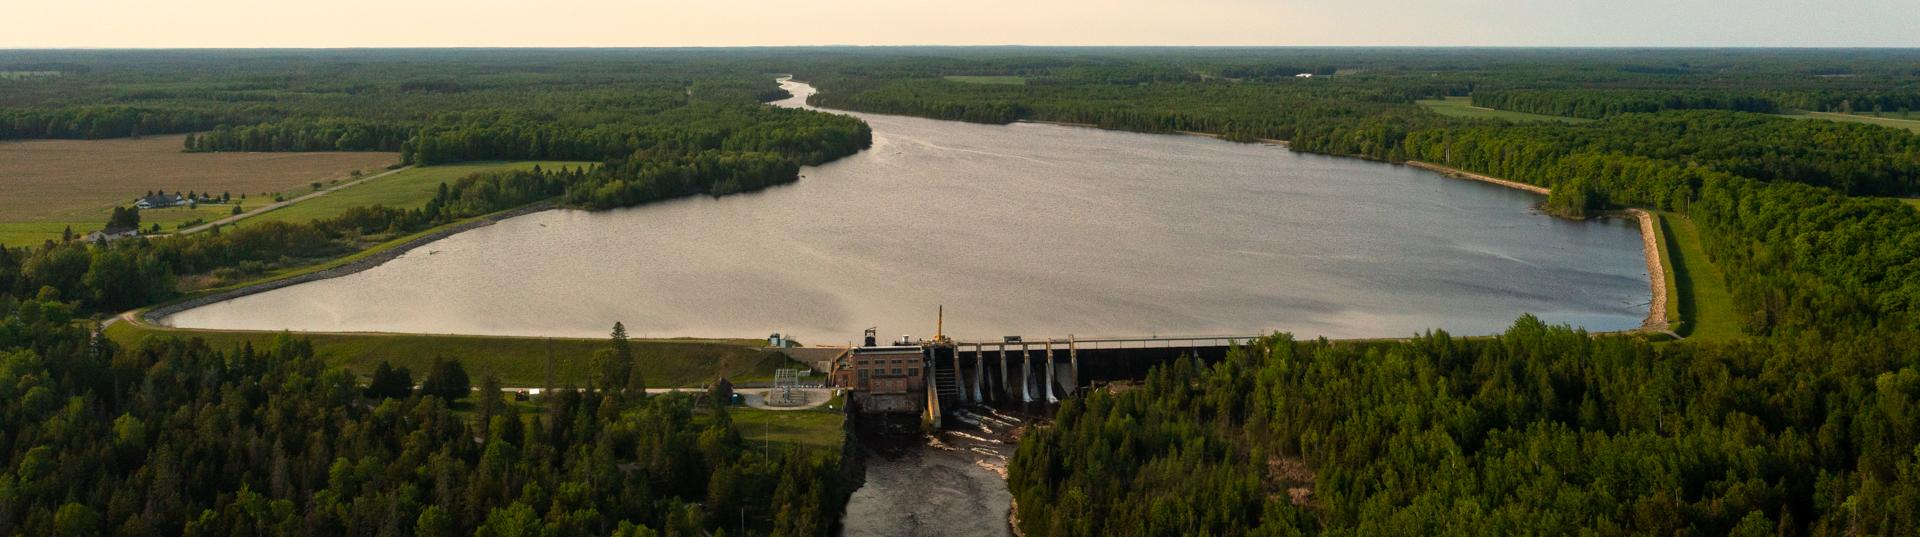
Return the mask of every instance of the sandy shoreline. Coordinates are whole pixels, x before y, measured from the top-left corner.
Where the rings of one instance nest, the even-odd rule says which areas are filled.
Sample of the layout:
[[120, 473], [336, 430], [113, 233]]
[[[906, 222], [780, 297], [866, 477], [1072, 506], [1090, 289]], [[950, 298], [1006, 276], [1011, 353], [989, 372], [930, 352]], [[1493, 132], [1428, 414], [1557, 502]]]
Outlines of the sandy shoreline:
[[[1648, 312], [1640, 330], [1663, 332], [1670, 330], [1670, 320], [1666, 315], [1668, 298], [1665, 280], [1664, 260], [1660, 254], [1658, 233], [1651, 214], [1641, 209], [1631, 208], [1619, 212], [1631, 215], [1637, 220], [1643, 244], [1643, 254], [1646, 260], [1651, 297]], [[1551, 195], [1551, 190], [1545, 187], [1479, 174], [1421, 161], [1405, 161], [1405, 165], [1436, 172], [1449, 177], [1479, 181], [1542, 195]]]
[[1550, 189], [1543, 187], [1464, 171], [1440, 165], [1417, 161], [1407, 161], [1403, 163], [1409, 166], [1437, 172], [1450, 177], [1480, 181], [1543, 195], [1550, 195]]

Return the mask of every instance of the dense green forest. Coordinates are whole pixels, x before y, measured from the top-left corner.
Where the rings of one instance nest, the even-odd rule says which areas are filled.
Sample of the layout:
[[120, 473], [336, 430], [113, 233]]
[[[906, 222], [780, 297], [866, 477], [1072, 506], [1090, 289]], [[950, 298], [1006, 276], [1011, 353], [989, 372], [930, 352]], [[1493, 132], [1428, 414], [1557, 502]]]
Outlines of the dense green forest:
[[1718, 345], [1651, 344], [1637, 338], [1597, 337], [1526, 317], [1498, 338], [1466, 339], [1436, 333], [1399, 343], [1331, 343], [1276, 336], [1236, 350], [1218, 364], [1185, 360], [1155, 369], [1142, 388], [1117, 394], [1100, 391], [1063, 403], [1052, 425], [1023, 436], [1008, 481], [1019, 505], [1019, 527], [1029, 536], [1072, 535], [1912, 535], [1920, 531], [1920, 422], [1913, 413], [1920, 398], [1915, 332], [1872, 338], [1773, 338]]
[[51, 297], [18, 299], [0, 294], [0, 375], [0, 449], [9, 463], [0, 473], [0, 535], [141, 535], [702, 536], [719, 527], [775, 535], [820, 535], [837, 519], [842, 495], [837, 452], [795, 449], [746, 449], [723, 406], [710, 406], [683, 395], [646, 397], [630, 364], [636, 358], [617, 337], [603, 356], [609, 373], [598, 377], [605, 389], [562, 389], [533, 408], [508, 402], [495, 379], [486, 379], [468, 402], [470, 381], [455, 362], [441, 362], [426, 373], [417, 392], [407, 371], [386, 369], [366, 389], [352, 373], [323, 365], [307, 342], [283, 336], [275, 348], [212, 349], [200, 340], [148, 339], [135, 348], [119, 348], [76, 320], [76, 309]]
[[[622, 196], [628, 203], [696, 193], [724, 194], [795, 180], [799, 165], [819, 164], [866, 148], [871, 136], [865, 124], [851, 117], [761, 105], [763, 101], [785, 97], [765, 66], [733, 58], [703, 59], [698, 54], [532, 51], [396, 51], [279, 53], [271, 51], [128, 51], [106, 54], [65, 51], [35, 51], [25, 55], [47, 57], [36, 65], [65, 65], [64, 75], [0, 81], [0, 139], [103, 138], [187, 132], [187, 151], [398, 151], [405, 163], [429, 165], [468, 161], [545, 160], [594, 161], [653, 159], [666, 163], [699, 161], [717, 185], [677, 185], [644, 197]], [[596, 178], [596, 184], [646, 180], [638, 177]], [[640, 166], [607, 166], [603, 172], [639, 171]], [[610, 206], [611, 195], [592, 200], [595, 207]], [[739, 163], [748, 169], [720, 169]], [[782, 162], [766, 166], [769, 156]]]

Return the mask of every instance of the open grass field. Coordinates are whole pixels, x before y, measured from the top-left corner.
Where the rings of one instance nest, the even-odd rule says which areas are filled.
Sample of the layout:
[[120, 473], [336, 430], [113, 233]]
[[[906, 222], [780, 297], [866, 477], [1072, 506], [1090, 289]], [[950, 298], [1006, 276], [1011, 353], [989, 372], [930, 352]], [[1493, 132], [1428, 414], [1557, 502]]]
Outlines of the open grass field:
[[[61, 230], [71, 224], [78, 235], [102, 228], [109, 210], [116, 204], [124, 205], [150, 190], [176, 191], [231, 192], [236, 199], [242, 193], [309, 191], [309, 183], [344, 178], [354, 170], [377, 171], [399, 160], [396, 153], [182, 153], [184, 135], [109, 140], [47, 140], [0, 142], [0, 203], [0, 244], [28, 244], [58, 238]], [[143, 214], [143, 221], [162, 223], [163, 228], [200, 216], [155, 214]]]
[[1787, 117], [1802, 119], [1820, 119], [1834, 121], [1872, 124], [1909, 130], [1915, 132], [1920, 132], [1920, 113], [1909, 112], [1905, 114], [1897, 113], [1889, 113], [1879, 116], [1822, 112], [1792, 112], [1779, 115]]
[[961, 83], [995, 85], [1026, 85], [1026, 77], [1005, 75], [950, 75], [943, 77], [947, 80]]
[[1461, 117], [1505, 120], [1515, 122], [1534, 122], [1553, 121], [1575, 123], [1591, 121], [1587, 119], [1499, 110], [1473, 106], [1470, 97], [1448, 97], [1444, 99], [1418, 100], [1418, 104], [1441, 115]]
[[440, 184], [451, 183], [471, 174], [484, 172], [528, 169], [536, 165], [546, 168], [591, 166], [591, 163], [567, 162], [497, 162], [493, 163], [468, 163], [427, 167], [416, 167], [331, 192], [326, 195], [298, 203], [235, 223], [239, 225], [256, 222], [277, 221], [300, 223], [336, 216], [353, 207], [381, 205], [409, 209], [424, 206], [435, 194]]
[[[739, 406], [728, 407], [728, 412], [744, 444], [751, 449], [784, 449], [789, 445], [812, 449], [841, 450], [844, 439], [844, 426], [845, 412], [842, 398], [837, 397], [827, 406], [804, 410], [778, 411]], [[525, 421], [545, 414], [546, 408], [539, 398], [523, 401], [508, 396], [503, 398], [505, 403], [516, 408]], [[453, 406], [456, 415], [470, 420], [477, 412], [478, 391], [474, 396], [456, 401]], [[696, 423], [710, 423], [711, 414], [702, 406], [697, 408], [694, 418]]]
[[[608, 347], [605, 340], [442, 335], [299, 333], [291, 337], [311, 339], [320, 357], [362, 375], [369, 375], [382, 360], [411, 369], [417, 375], [425, 373], [436, 356], [460, 360], [476, 384], [488, 374], [498, 375], [506, 386], [542, 386], [545, 382], [546, 359], [551, 348], [557, 384], [573, 383], [584, 386], [593, 367], [592, 354]], [[641, 362], [640, 370], [651, 387], [702, 386], [723, 375], [730, 378], [769, 377], [780, 367], [800, 367], [779, 354], [765, 351], [761, 340], [673, 340], [632, 340]], [[250, 342], [257, 348], [272, 348], [281, 332], [181, 330], [120, 322], [107, 329], [107, 336], [126, 347], [150, 335], [172, 335], [203, 338], [218, 349]]]
[[[102, 228], [110, 215], [112, 206], [103, 206], [95, 209], [74, 211], [58, 221], [0, 222], [0, 245], [14, 246], [35, 245], [47, 240], [58, 240], [67, 228], [71, 227], [76, 237]], [[210, 222], [229, 216], [232, 205], [216, 204], [205, 204], [196, 208], [182, 207], [144, 210], [140, 212], [143, 229], [159, 223], [163, 233], [174, 233], [181, 225], [197, 220]]]
[[1722, 339], [1742, 337], [1734, 311], [1733, 301], [1721, 269], [1709, 260], [1696, 227], [1688, 218], [1672, 213], [1662, 213], [1660, 221], [1664, 238], [1674, 254], [1668, 261], [1673, 273], [1681, 325], [1677, 332], [1689, 338]]
[[837, 397], [834, 402], [814, 409], [781, 411], [758, 409], [747, 407], [730, 407], [729, 412], [736, 428], [747, 445], [757, 447], [763, 442], [784, 443], [817, 448], [839, 449], [844, 439], [844, 425], [845, 413], [842, 403]]

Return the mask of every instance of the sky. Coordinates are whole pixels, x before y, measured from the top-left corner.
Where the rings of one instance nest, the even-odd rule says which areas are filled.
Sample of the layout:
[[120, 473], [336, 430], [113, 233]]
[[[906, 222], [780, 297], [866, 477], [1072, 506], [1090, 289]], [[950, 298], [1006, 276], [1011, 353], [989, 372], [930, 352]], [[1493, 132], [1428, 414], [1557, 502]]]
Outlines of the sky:
[[501, 47], [618, 47], [810, 45], [1168, 45], [1381, 46], [1689, 46], [1920, 47], [1920, 0], [953, 0], [938, 2], [917, 0], [369, 0], [0, 0], [0, 11], [11, 20], [0, 34], [0, 48]]

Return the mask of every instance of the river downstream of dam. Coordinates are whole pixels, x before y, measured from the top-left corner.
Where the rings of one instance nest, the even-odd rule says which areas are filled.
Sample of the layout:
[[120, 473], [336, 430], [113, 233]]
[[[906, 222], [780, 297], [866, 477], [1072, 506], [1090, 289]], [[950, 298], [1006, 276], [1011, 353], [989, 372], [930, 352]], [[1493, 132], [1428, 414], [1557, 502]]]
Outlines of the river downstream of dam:
[[[1597, 331], [1633, 329], [1645, 315], [1649, 287], [1636, 227], [1625, 220], [1567, 221], [1535, 213], [1539, 196], [1403, 166], [1291, 152], [1276, 146], [1042, 124], [988, 125], [857, 113], [874, 128], [873, 148], [829, 164], [803, 168], [801, 181], [751, 194], [681, 199], [604, 212], [553, 210], [522, 216], [439, 240], [364, 272], [251, 295], [173, 314], [162, 322], [188, 328], [600, 337], [618, 320], [636, 337], [755, 337], [778, 331], [812, 343], [842, 342], [877, 324], [887, 333], [932, 333], [938, 304], [946, 306], [946, 333], [960, 337], [1261, 333], [1284, 329], [1304, 336], [1355, 337], [1402, 336], [1435, 327], [1466, 335], [1498, 332], [1523, 312]], [[783, 80], [796, 97], [773, 104], [802, 108], [811, 86]]]

